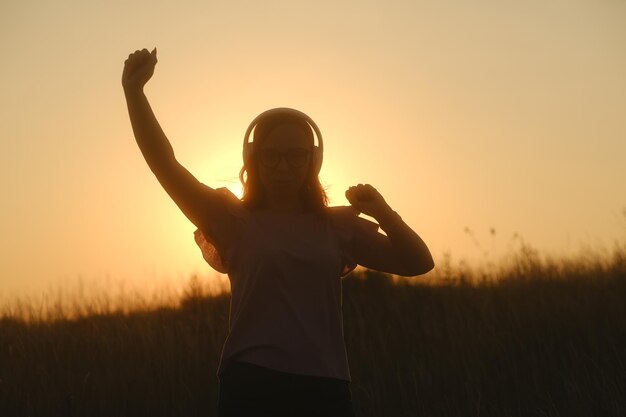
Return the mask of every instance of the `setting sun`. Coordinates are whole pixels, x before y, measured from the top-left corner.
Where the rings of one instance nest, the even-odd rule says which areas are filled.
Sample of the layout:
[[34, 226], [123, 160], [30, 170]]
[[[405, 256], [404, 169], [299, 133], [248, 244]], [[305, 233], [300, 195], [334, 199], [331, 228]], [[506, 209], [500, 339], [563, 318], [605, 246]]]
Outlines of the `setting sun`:
[[87, 280], [108, 275], [150, 281], [165, 275], [175, 281], [193, 271], [213, 273], [200, 258], [192, 238], [193, 226], [169, 199], [147, 167], [133, 139], [120, 83], [124, 59], [136, 49], [159, 47], [158, 65], [146, 93], [178, 159], [198, 180], [211, 187], [226, 187], [240, 197], [239, 175], [244, 130], [256, 115], [272, 107], [292, 107], [310, 115], [323, 132], [325, 151], [320, 177], [333, 205], [347, 205], [346, 188], [361, 183], [373, 184], [389, 204], [427, 241], [436, 259], [450, 253], [454, 259], [481, 263], [508, 252], [518, 235], [548, 253], [570, 253], [585, 245], [609, 246], [624, 234], [624, 178], [626, 86], [623, 75], [626, 62], [622, 40], [626, 37], [623, 5], [579, 2], [570, 6], [519, 4], [483, 6], [458, 3], [454, 8], [431, 2], [389, 4], [321, 1], [313, 9], [286, 2], [267, 15], [265, 5], [235, 6], [192, 2], [186, 7], [164, 4], [154, 6], [78, 3], [66, 8], [47, 1], [30, 8], [17, 3], [3, 7], [3, 65], [0, 72], [4, 102], [0, 115], [4, 141], [2, 186], [7, 196], [0, 219], [3, 232], [0, 294], [32, 294], [82, 277]]
[[[441, 415], [625, 415], [626, 247], [626, 2], [607, 0], [534, 1], [384, 0], [117, 2], [39, 0], [35, 2], [3, 1], [0, 5], [0, 138], [0, 190], [0, 415], [177, 415], [412, 416]], [[250, 168], [245, 203], [239, 173], [245, 163]], [[323, 152], [313, 147], [312, 127], [323, 136]], [[254, 145], [243, 144], [249, 124], [255, 127]]]

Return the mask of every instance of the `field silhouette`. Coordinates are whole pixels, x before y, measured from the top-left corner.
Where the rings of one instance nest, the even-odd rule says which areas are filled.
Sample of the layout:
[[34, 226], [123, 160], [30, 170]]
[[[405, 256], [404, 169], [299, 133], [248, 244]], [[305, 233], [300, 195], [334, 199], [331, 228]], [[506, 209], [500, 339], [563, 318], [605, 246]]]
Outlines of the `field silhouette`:
[[[430, 276], [403, 279], [368, 270], [356, 271], [343, 280], [344, 330], [352, 377], [351, 388], [356, 416], [625, 416], [626, 408], [626, 245], [618, 246], [610, 253], [580, 256], [573, 259], [549, 260], [525, 245], [508, 262], [485, 271], [440, 264]], [[176, 305], [164, 306], [147, 303], [121, 307], [87, 306], [74, 315], [37, 312], [34, 306], [4, 312], [0, 324], [0, 416], [215, 416], [219, 383], [215, 374], [228, 325], [229, 294], [209, 295], [202, 281], [194, 279]]]

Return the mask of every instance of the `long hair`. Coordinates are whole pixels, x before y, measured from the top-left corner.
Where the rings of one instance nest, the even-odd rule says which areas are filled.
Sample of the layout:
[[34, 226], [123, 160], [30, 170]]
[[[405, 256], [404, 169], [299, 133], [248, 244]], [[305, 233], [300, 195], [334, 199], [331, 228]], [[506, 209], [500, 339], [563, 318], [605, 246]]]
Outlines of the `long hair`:
[[[266, 196], [258, 172], [257, 151], [270, 133], [277, 127], [284, 124], [295, 124], [305, 132], [311, 150], [314, 145], [314, 138], [312, 129], [306, 121], [296, 116], [288, 114], [274, 114], [263, 119], [255, 126], [253, 138], [254, 145], [252, 154], [241, 169], [239, 175], [243, 188], [242, 202], [246, 208], [253, 209], [264, 208]], [[328, 206], [328, 197], [319, 180], [317, 173], [313, 172], [312, 158], [309, 158], [309, 170], [304, 183], [299, 193], [300, 200], [305, 210], [321, 212]]]

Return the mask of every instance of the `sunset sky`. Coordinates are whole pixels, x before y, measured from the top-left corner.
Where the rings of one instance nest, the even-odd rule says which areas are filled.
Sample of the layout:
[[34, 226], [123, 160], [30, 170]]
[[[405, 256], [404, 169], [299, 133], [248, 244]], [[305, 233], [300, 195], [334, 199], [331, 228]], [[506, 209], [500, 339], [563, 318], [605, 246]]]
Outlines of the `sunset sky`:
[[508, 253], [519, 243], [514, 234], [546, 254], [577, 253], [581, 247], [609, 247], [626, 236], [626, 4], [619, 0], [517, 1], [329, 1], [62, 1], [0, 0], [0, 185], [3, 197], [0, 212], [0, 299], [36, 294], [82, 283], [109, 287], [124, 282], [140, 288], [186, 283], [191, 273], [213, 275], [193, 240], [194, 227], [168, 197], [146, 165], [132, 135], [120, 81], [124, 59], [136, 49], [157, 47], [159, 62], [145, 92], [174, 149], [177, 159], [203, 183], [239, 192], [242, 138], [250, 120], [266, 109], [285, 106], [302, 110], [314, 119], [324, 135], [325, 155], [320, 179], [328, 188], [332, 205], [348, 205], [343, 193], [351, 185], [369, 182], [426, 242], [438, 262], [446, 252], [456, 261], [486, 262]]

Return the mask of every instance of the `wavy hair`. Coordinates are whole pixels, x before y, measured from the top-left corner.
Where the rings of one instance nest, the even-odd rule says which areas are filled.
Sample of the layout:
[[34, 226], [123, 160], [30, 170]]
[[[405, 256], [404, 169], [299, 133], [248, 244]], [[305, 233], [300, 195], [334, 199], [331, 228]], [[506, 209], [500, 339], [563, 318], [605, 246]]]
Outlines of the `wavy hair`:
[[[295, 124], [304, 131], [311, 150], [314, 145], [314, 138], [312, 129], [306, 121], [296, 116], [288, 114], [275, 114], [262, 119], [257, 124], [254, 130], [253, 139], [254, 145], [252, 154], [240, 170], [239, 177], [243, 187], [242, 202], [246, 208], [255, 210], [264, 207], [266, 196], [258, 172], [257, 151], [268, 136], [276, 127], [285, 124]], [[309, 171], [299, 194], [300, 200], [306, 211], [315, 211], [320, 212], [328, 206], [328, 198], [317, 174], [313, 172], [313, 165], [309, 158]]]

